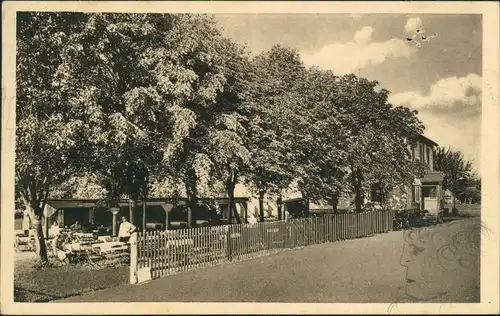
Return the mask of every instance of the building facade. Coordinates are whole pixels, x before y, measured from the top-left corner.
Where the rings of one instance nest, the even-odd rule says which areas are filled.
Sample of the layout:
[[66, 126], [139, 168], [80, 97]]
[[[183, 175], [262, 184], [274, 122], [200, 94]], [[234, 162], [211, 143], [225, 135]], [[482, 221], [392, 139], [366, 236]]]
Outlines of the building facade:
[[425, 136], [421, 135], [418, 140], [417, 144], [411, 149], [411, 159], [414, 161], [421, 161], [426, 167], [427, 171], [423, 177], [415, 180], [412, 186], [407, 189], [408, 197], [407, 204], [407, 208], [412, 209], [424, 210], [428, 211], [430, 215], [439, 215], [442, 211], [443, 193], [442, 185], [444, 178], [444, 173], [434, 170], [435, 149], [437, 148], [438, 144]]
[[[416, 178], [411, 186], [401, 187], [394, 190], [386, 203], [386, 207], [399, 210], [403, 209], [412, 210], [428, 211], [431, 216], [439, 216], [442, 212], [442, 204], [444, 196], [442, 185], [444, 177], [444, 173], [434, 170], [435, 150], [438, 144], [432, 140], [420, 134], [414, 147], [409, 147], [411, 161], [420, 161], [426, 167], [426, 174], [421, 178]], [[309, 209], [303, 212], [313, 212], [317, 210], [324, 210], [333, 209], [331, 205], [309, 205], [301, 200], [300, 194], [296, 192], [295, 194], [290, 195], [284, 200], [285, 208], [298, 209]], [[337, 208], [340, 212], [353, 211], [354, 206], [353, 204], [354, 196], [346, 198], [340, 198]], [[368, 192], [365, 197], [364, 204], [377, 201], [372, 193]]]

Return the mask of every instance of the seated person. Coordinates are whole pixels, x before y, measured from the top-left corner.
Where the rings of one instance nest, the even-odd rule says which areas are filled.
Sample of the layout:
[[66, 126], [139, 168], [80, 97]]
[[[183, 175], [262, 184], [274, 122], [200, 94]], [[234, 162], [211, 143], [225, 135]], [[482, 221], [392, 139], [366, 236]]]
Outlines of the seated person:
[[98, 228], [97, 226], [96, 232], [97, 230], [97, 235], [100, 236], [108, 235], [110, 232], [110, 231], [109, 227], [105, 227], [101, 224]]
[[77, 231], [81, 229], [81, 226], [79, 222], [78, 221], [74, 221], [76, 222], [70, 226], [70, 229], [74, 231]]
[[70, 258], [71, 250], [69, 246], [71, 242], [71, 238], [65, 234], [56, 235], [52, 242], [52, 247], [54, 255], [57, 258], [61, 261], [68, 263]]

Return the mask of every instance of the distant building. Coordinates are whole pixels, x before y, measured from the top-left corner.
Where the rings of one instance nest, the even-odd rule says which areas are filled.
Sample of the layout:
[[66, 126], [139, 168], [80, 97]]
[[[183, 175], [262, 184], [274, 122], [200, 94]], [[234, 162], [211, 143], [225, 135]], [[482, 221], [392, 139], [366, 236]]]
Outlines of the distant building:
[[433, 215], [439, 213], [441, 209], [441, 202], [443, 197], [442, 183], [445, 175], [441, 172], [434, 170], [434, 164], [435, 148], [439, 145], [425, 136], [421, 135], [418, 140], [417, 144], [411, 149], [411, 159], [414, 161], [422, 161], [428, 169], [423, 178], [415, 179], [412, 187], [407, 188], [408, 195], [407, 206], [409, 208], [415, 208], [421, 210], [426, 210]]
[[[395, 209], [405, 209], [427, 210], [431, 214], [436, 215], [441, 212], [441, 202], [443, 199], [442, 184], [444, 177], [443, 173], [434, 170], [434, 163], [435, 149], [438, 145], [436, 142], [420, 134], [414, 147], [409, 149], [411, 153], [411, 161], [421, 161], [426, 167], [427, 171], [423, 177], [416, 179], [411, 186], [399, 188], [394, 193], [389, 204]], [[304, 212], [326, 212], [334, 210], [331, 205], [315, 205], [311, 204], [307, 205], [298, 192], [291, 190], [284, 197], [284, 206], [292, 211], [297, 213]], [[344, 198], [339, 199], [337, 209], [342, 212], [352, 210], [353, 206], [353, 198]], [[373, 192], [369, 192], [365, 197], [365, 203], [379, 201]]]

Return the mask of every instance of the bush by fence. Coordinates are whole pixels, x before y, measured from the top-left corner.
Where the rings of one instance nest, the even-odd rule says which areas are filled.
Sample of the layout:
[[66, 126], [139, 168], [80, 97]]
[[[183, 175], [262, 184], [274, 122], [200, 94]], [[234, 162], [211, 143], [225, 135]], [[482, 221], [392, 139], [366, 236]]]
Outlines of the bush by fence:
[[368, 236], [373, 234], [387, 232], [393, 228], [394, 211], [375, 211], [371, 212], [343, 214], [292, 220], [287, 222], [283, 221], [196, 228], [171, 231], [148, 231], [138, 233], [136, 247], [132, 252], [137, 254], [137, 259], [131, 258], [131, 268], [131, 283], [135, 283], [138, 270], [150, 270], [151, 278], [157, 278], [188, 270], [216, 265], [235, 260], [241, 260], [274, 253], [287, 249]]

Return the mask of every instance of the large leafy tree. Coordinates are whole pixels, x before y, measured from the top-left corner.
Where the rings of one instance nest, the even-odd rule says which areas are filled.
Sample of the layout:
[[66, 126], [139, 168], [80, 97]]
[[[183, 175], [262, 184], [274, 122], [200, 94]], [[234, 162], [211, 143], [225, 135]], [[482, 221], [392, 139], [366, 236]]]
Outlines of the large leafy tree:
[[[380, 141], [375, 149], [376, 155], [371, 156], [371, 161], [373, 164], [373, 168], [367, 172], [367, 182], [369, 189], [378, 188], [382, 203], [386, 203], [390, 194], [395, 190], [402, 186], [409, 186], [415, 179], [423, 176], [429, 167], [419, 161], [411, 161], [411, 154], [408, 149], [413, 147], [416, 143], [418, 135], [422, 133], [424, 127], [417, 117], [417, 113], [407, 108], [398, 106], [399, 107], [390, 107], [379, 135], [382, 135]], [[382, 89], [383, 96], [383, 100], [387, 99], [388, 92]]]
[[347, 155], [347, 131], [349, 127], [343, 125], [344, 120], [336, 102], [337, 92], [337, 77], [330, 71], [322, 71], [312, 68], [306, 74], [301, 86], [298, 90], [302, 96], [302, 103], [299, 111], [295, 114], [292, 126], [293, 130], [294, 151], [301, 167], [297, 185], [305, 198], [317, 202], [327, 202], [336, 208], [339, 198], [351, 188], [347, 180], [348, 170], [346, 161]]
[[346, 137], [348, 146], [346, 160], [349, 165], [351, 184], [355, 194], [355, 206], [357, 211], [361, 211], [366, 190], [373, 184], [378, 183], [387, 193], [399, 184], [409, 184], [415, 177], [423, 172], [421, 165], [411, 161], [408, 147], [415, 143], [417, 136], [423, 132], [423, 125], [419, 120], [416, 112], [403, 107], [394, 107], [387, 102], [389, 92], [384, 89], [377, 89], [378, 82], [356, 77], [352, 74], [340, 77], [337, 82], [338, 86], [336, 98]]
[[60, 53], [68, 43], [68, 36], [81, 30], [87, 15], [67, 13], [19, 12], [17, 16], [17, 60], [16, 79], [17, 83], [16, 118], [16, 192], [21, 198], [35, 228], [36, 250], [41, 260], [46, 261], [47, 257], [41, 222], [46, 201], [51, 191], [72, 176], [81, 166], [79, 156], [80, 151], [82, 122], [74, 117], [64, 101], [61, 91], [53, 86], [55, 72], [61, 61]]
[[481, 191], [479, 186], [475, 185], [474, 186], [474, 181], [470, 181], [472, 182], [467, 185], [465, 185], [463, 189], [461, 191], [458, 197], [460, 201], [470, 204], [473, 203], [480, 203], [481, 199]]
[[236, 210], [234, 199], [234, 192], [236, 185], [241, 179], [250, 162], [250, 154], [248, 136], [248, 109], [246, 105], [246, 91], [250, 66], [247, 56], [243, 55], [243, 50], [230, 41], [224, 40], [222, 50], [226, 52], [225, 61], [224, 74], [227, 79], [223, 91], [216, 96], [215, 102], [216, 106], [203, 116], [203, 122], [198, 130], [199, 134], [195, 133], [200, 152], [203, 156], [208, 158], [211, 167], [212, 175], [216, 180], [222, 183], [229, 198], [229, 221], [241, 222]]
[[89, 168], [96, 174], [113, 199], [126, 194], [131, 200], [131, 219], [135, 220], [133, 213], [137, 199], [144, 195], [148, 184], [155, 181], [154, 177], [167, 176], [178, 170], [180, 177], [191, 170], [191, 157], [183, 156], [181, 161], [187, 168], [179, 168], [179, 153], [188, 152], [186, 144], [192, 130], [198, 123], [198, 114], [191, 107], [203, 108], [213, 104], [226, 79], [211, 68], [213, 54], [206, 51], [210, 43], [213, 47], [219, 43], [210, 42], [214, 37], [210, 20], [204, 16], [159, 14], [92, 14], [83, 31], [73, 36], [63, 55], [64, 62], [59, 69], [59, 84], [64, 87], [73, 110], [80, 113], [86, 127], [84, 136], [88, 141], [87, 159]]
[[231, 41], [223, 37], [211, 17], [205, 17], [181, 35], [195, 39], [193, 50], [189, 55], [188, 61], [197, 77], [195, 84], [195, 97], [185, 102], [182, 107], [195, 117], [195, 123], [172, 158], [172, 162], [175, 167], [171, 169], [174, 173], [170, 177], [180, 179], [185, 185], [185, 190], [191, 209], [198, 208], [199, 185], [204, 185], [214, 189], [218, 184], [222, 184], [230, 200], [229, 207], [229, 216], [236, 215], [233, 199], [235, 185], [241, 177], [242, 171], [249, 162], [247, 144], [247, 123], [248, 111], [245, 103], [248, 78], [251, 71], [248, 59], [242, 48]]
[[259, 210], [260, 220], [264, 221], [264, 200], [265, 194], [280, 195], [282, 191], [287, 188], [298, 175], [292, 149], [290, 116], [291, 110], [297, 109], [301, 98], [294, 92], [306, 75], [306, 70], [297, 51], [280, 45], [275, 45], [270, 50], [255, 57], [252, 62], [254, 71], [250, 87], [250, 95], [248, 99], [249, 115], [249, 132], [250, 150], [252, 163], [246, 174], [245, 181], [259, 196]]
[[449, 189], [453, 195], [453, 208], [456, 208], [456, 199], [466, 191], [467, 187], [472, 186], [477, 183], [473, 170], [472, 164], [473, 163], [465, 159], [462, 152], [453, 150], [452, 148], [440, 147], [436, 149], [434, 163], [434, 167], [435, 169], [444, 173], [443, 186], [444, 190]]

